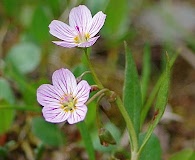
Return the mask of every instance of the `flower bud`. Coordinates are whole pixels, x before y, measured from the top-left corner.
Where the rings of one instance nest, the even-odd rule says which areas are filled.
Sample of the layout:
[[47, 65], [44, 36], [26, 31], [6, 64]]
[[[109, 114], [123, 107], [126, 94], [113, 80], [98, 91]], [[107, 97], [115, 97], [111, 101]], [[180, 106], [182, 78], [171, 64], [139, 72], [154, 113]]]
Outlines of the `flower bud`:
[[99, 131], [99, 137], [101, 145], [105, 146], [106, 148], [109, 144], [113, 145], [117, 143], [116, 142], [112, 135], [111, 134], [108, 130], [104, 128], [100, 128]]

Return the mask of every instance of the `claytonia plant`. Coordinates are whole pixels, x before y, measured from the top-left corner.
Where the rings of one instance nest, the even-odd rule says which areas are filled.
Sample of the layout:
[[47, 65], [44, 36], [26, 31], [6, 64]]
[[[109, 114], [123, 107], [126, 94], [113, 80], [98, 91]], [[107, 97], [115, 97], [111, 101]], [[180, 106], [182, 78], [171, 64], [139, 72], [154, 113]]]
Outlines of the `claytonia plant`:
[[[170, 63], [167, 55], [167, 64], [164, 72], [155, 86], [146, 104], [147, 105], [142, 104], [142, 93], [146, 94], [141, 89], [139, 78], [136, 68], [136, 66], [131, 53], [126, 44], [125, 47], [125, 52], [126, 62], [123, 91], [123, 99], [122, 99], [112, 91], [104, 87], [97, 75], [90, 60], [88, 51], [88, 47], [92, 46], [100, 36], [96, 36], [104, 24], [106, 16], [102, 11], [99, 12], [92, 17], [90, 10], [84, 5], [80, 5], [71, 10], [69, 16], [69, 25], [57, 20], [53, 20], [49, 26], [50, 30], [49, 32], [54, 36], [60, 39], [62, 41], [52, 41], [56, 44], [60, 46], [69, 48], [78, 47], [84, 48], [86, 59], [90, 72], [96, 85], [90, 86], [87, 81], [82, 80], [77, 83], [75, 76], [67, 69], [60, 69], [54, 72], [52, 78], [52, 84], [42, 84], [37, 90], [37, 101], [43, 106], [42, 111], [45, 120], [52, 123], [59, 123], [67, 121], [70, 125], [84, 120], [87, 112], [87, 106], [85, 106], [95, 99], [98, 107], [102, 98], [104, 98], [110, 102], [116, 103], [126, 123], [126, 127], [129, 135], [130, 147], [130, 153], [131, 160], [138, 160], [142, 157], [147, 156], [142, 154], [154, 155], [149, 153], [150, 149], [144, 152], [145, 147], [152, 147], [155, 153], [156, 153], [155, 149], [152, 144], [155, 139], [151, 136], [156, 126], [159, 122], [164, 112], [167, 101], [170, 76]], [[85, 144], [90, 160], [95, 160], [95, 152], [88, 132], [84, 123], [79, 123], [81, 128], [79, 129], [84, 140]], [[111, 133], [104, 128], [97, 113], [96, 117], [99, 131], [100, 142], [105, 145], [111, 144], [115, 144]], [[141, 128], [148, 112], [156, 95], [155, 114], [145, 134], [143, 133], [144, 137], [140, 145]], [[98, 91], [91, 97], [88, 101], [90, 91]], [[150, 63], [148, 56], [144, 62]], [[146, 146], [151, 144], [147, 141], [151, 141], [152, 146]], [[160, 145], [156, 147], [158, 152]], [[173, 56], [172, 65], [174, 61], [174, 57]], [[149, 77], [144, 77], [145, 79], [149, 79]], [[145, 82], [145, 87], [147, 86], [147, 82]], [[150, 70], [150, 67], [145, 70]], [[160, 152], [158, 156], [160, 157]]]
[[73, 124], [82, 121], [85, 117], [87, 112], [87, 108], [85, 104], [86, 101], [88, 100], [91, 87], [89, 85], [86, 80], [82, 80], [77, 84], [76, 78], [74, 76], [68, 69], [62, 69], [64, 68], [57, 70], [53, 73], [52, 80], [53, 85], [49, 84], [44, 84], [40, 86], [37, 90], [37, 99], [39, 103], [43, 106], [42, 112], [44, 117], [46, 121], [54, 123], [58, 123], [68, 121], [69, 124]]
[[70, 11], [69, 18], [69, 25], [57, 20], [53, 20], [50, 24], [49, 26], [50, 30], [49, 32], [54, 36], [60, 39], [62, 41], [52, 41], [56, 44], [60, 46], [69, 48], [76, 47], [89, 47], [93, 45], [97, 40], [100, 37], [95, 35], [100, 31], [100, 30], [104, 24], [106, 16], [102, 11], [99, 12], [92, 17], [90, 10], [85, 6], [83, 5], [79, 5], [79, 6], [74, 8]]

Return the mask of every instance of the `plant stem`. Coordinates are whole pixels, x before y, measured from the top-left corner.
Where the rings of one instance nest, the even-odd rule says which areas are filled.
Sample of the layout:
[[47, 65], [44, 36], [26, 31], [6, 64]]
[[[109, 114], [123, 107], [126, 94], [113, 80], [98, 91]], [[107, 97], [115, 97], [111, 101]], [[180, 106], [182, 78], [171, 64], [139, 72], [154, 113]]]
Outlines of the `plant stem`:
[[95, 99], [104, 93], [109, 91], [110, 90], [105, 88], [99, 91], [90, 98], [86, 103], [86, 105], [87, 105], [93, 101]]
[[90, 70], [92, 75], [95, 82], [98, 86], [101, 90], [102, 89], [104, 88], [102, 84], [98, 78], [93, 67], [89, 58], [88, 51], [87, 47], [86, 49], [84, 49], [86, 59], [87, 59], [88, 66]]
[[117, 96], [116, 101], [116, 102], [121, 113], [126, 123], [127, 129], [130, 137], [131, 153], [131, 160], [138, 160], [139, 155], [138, 155], [137, 151], [138, 153], [138, 141], [134, 127], [132, 121], [127, 112], [125, 109], [124, 105], [123, 105], [122, 101], [119, 96]]

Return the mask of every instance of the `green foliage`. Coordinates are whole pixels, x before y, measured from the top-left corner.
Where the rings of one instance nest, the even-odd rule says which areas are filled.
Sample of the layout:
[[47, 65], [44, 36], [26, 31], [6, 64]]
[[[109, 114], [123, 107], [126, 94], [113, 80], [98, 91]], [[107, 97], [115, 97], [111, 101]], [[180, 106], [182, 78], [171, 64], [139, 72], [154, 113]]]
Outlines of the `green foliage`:
[[89, 7], [92, 11], [91, 10], [92, 14], [96, 14], [98, 11], [99, 13], [100, 7], [103, 12], [104, 12], [104, 11], [107, 6], [109, 2], [109, 0], [96, 0], [90, 1], [92, 0], [86, 0], [87, 7], [88, 5]]
[[15, 98], [11, 88], [7, 80], [3, 78], [0, 77], [0, 90], [1, 88], [0, 93], [0, 100], [3, 99], [10, 103], [10, 104], [14, 104], [15, 100]]
[[37, 7], [35, 11], [33, 16], [32, 21], [30, 32], [30, 33], [39, 43], [43, 43], [48, 42], [49, 39], [50, 41], [50, 35], [48, 34], [49, 30], [48, 26], [51, 21], [51, 14], [49, 9], [45, 7], [41, 6], [40, 6], [38, 7]]
[[77, 125], [80, 131], [83, 141], [85, 145], [86, 150], [88, 154], [90, 160], [95, 160], [95, 153], [94, 149], [90, 135], [88, 131], [88, 129], [84, 121], [77, 124]]
[[65, 142], [65, 138], [56, 124], [49, 123], [47, 122], [42, 118], [33, 118], [32, 123], [32, 130], [33, 134], [41, 140], [44, 144], [52, 146], [60, 146], [64, 144]]
[[10, 128], [13, 121], [13, 119], [15, 115], [15, 111], [14, 110], [4, 109], [6, 108], [1, 108], [3, 104], [8, 104], [6, 103], [13, 104], [14, 104], [15, 100], [15, 98], [9, 84], [5, 79], [1, 78], [0, 79], [0, 103], [1, 101], [0, 110], [0, 134], [5, 133]]
[[18, 14], [17, 13], [19, 9], [20, 3], [20, 2], [13, 0], [3, 0], [2, 3], [6, 13], [7, 13], [8, 16], [13, 17], [17, 16]]
[[155, 107], [155, 112], [152, 120], [147, 130], [147, 132], [143, 143], [141, 147], [142, 150], [144, 146], [148, 141], [148, 140], [152, 134], [156, 126], [159, 122], [165, 110], [168, 98], [169, 85], [170, 79], [170, 62], [168, 56], [167, 57], [166, 71], [164, 73], [160, 82], [160, 85], [159, 90], [157, 96]]
[[189, 148], [190, 149], [185, 149], [179, 152], [175, 153], [172, 155], [171, 156], [169, 159], [170, 160], [194, 160], [195, 158], [195, 151], [194, 150]]
[[[139, 160], [160, 160], [161, 158], [162, 151], [161, 148], [160, 143], [157, 137], [153, 134], [152, 135], [149, 139], [147, 143], [141, 153], [140, 158]], [[147, 135], [143, 133], [142, 132], [139, 136], [140, 144], [143, 143], [144, 137]]]
[[[120, 38], [127, 32], [128, 26], [129, 17], [125, 15], [128, 15], [128, 9], [129, 5], [128, 0], [110, 0], [108, 4], [105, 12], [107, 16], [106, 20], [105, 25], [102, 30], [103, 35], [109, 39], [111, 41], [113, 41], [113, 36], [114, 38], [114, 40], [116, 40]], [[111, 34], [112, 36], [110, 36]]]
[[120, 128], [118, 128], [113, 124], [109, 122], [105, 124], [104, 123], [104, 128], [105, 128], [111, 133], [113, 137], [116, 142], [116, 145], [112, 145], [104, 146], [100, 144], [100, 140], [98, 135], [97, 130], [94, 130], [91, 134], [93, 141], [94, 148], [99, 151], [107, 153], [112, 153], [116, 151], [117, 151], [119, 143], [120, 143], [121, 133], [119, 129]]
[[132, 54], [127, 46], [125, 46], [126, 60], [125, 77], [124, 81], [123, 98], [123, 102], [126, 109], [129, 115], [133, 122], [134, 127], [137, 135], [138, 136], [140, 128], [140, 115], [142, 104], [142, 100], [138, 74], [136, 68], [135, 62], [134, 62]]
[[[165, 70], [161, 75], [158, 80], [149, 96], [149, 97], [146, 102], [143, 108], [142, 107], [141, 116], [141, 128], [143, 124], [148, 112], [151, 107], [154, 100], [158, 92], [160, 87], [163, 82], [163, 80], [165, 76], [167, 69], [165, 69]], [[174, 63], [178, 55], [179, 54], [175, 54], [170, 58], [172, 59], [168, 62], [169, 64], [169, 70], [170, 70]], [[167, 67], [167, 64], [166, 65]]]
[[151, 57], [150, 48], [149, 44], [146, 44], [144, 48], [143, 63], [143, 67], [141, 83], [142, 95], [142, 100], [144, 104], [146, 98], [147, 92], [148, 87], [150, 78], [151, 66]]
[[17, 44], [10, 49], [6, 58], [6, 61], [10, 63], [21, 73], [28, 73], [33, 71], [38, 65], [40, 61], [41, 57], [41, 51], [39, 47], [32, 43], [28, 42], [22, 42], [18, 44]]

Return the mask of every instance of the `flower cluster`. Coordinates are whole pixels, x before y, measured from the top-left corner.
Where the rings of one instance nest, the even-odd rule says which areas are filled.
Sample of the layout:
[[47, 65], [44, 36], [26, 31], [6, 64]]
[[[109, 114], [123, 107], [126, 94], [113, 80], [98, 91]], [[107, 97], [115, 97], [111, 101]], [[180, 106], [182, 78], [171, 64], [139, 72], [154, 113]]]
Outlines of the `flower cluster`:
[[[40, 86], [37, 90], [37, 101], [43, 106], [42, 111], [44, 117], [46, 121], [53, 123], [59, 123], [67, 121], [70, 125], [81, 121], [85, 118], [87, 111], [87, 107], [85, 104], [88, 99], [91, 88], [87, 81], [83, 80], [77, 83], [76, 79], [72, 73], [67, 69], [59, 69], [54, 72], [52, 78], [52, 84], [44, 84]], [[57, 20], [52, 21], [49, 26], [50, 30], [49, 31], [52, 35], [60, 39], [62, 41], [52, 41], [56, 44], [60, 46], [69, 48], [76, 47], [89, 47], [93, 45], [100, 36], [95, 36], [100, 30], [104, 24], [106, 16], [102, 11], [99, 12], [92, 17], [90, 10], [84, 5], [80, 5], [71, 10], [69, 16], [69, 25]]]
[[82, 80], [77, 84], [76, 78], [74, 76], [68, 69], [62, 69], [64, 68], [57, 70], [53, 73], [52, 80], [53, 85], [49, 84], [44, 84], [40, 86], [37, 90], [37, 99], [39, 103], [43, 106], [42, 112], [44, 117], [46, 121], [54, 123], [58, 123], [68, 121], [69, 124], [73, 124], [81, 121], [85, 118], [87, 111], [87, 107], [84, 103], [88, 100], [91, 87], [89, 85], [86, 80]]

